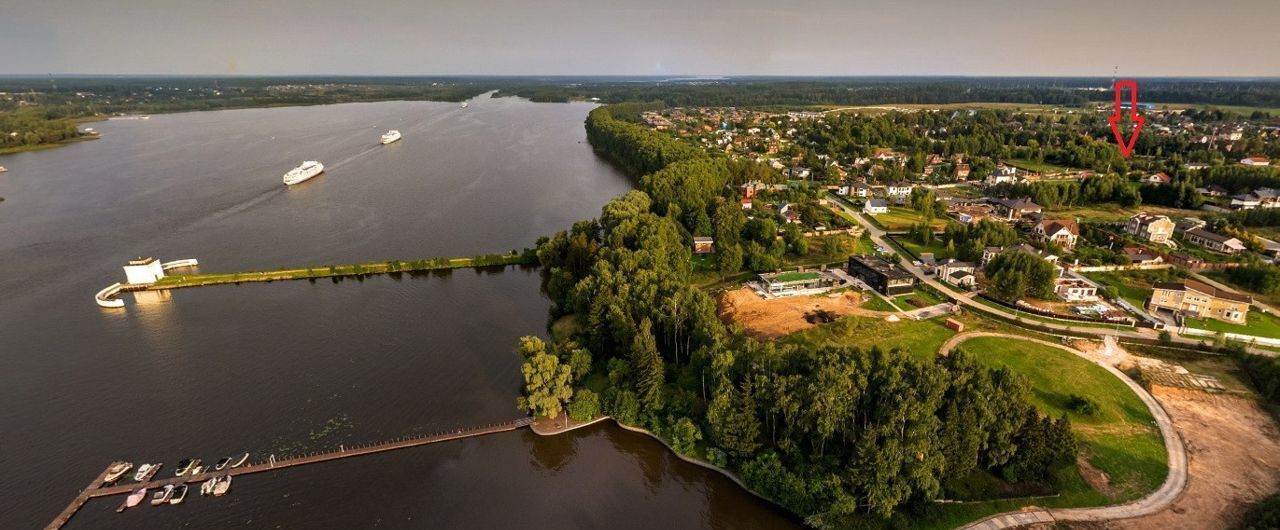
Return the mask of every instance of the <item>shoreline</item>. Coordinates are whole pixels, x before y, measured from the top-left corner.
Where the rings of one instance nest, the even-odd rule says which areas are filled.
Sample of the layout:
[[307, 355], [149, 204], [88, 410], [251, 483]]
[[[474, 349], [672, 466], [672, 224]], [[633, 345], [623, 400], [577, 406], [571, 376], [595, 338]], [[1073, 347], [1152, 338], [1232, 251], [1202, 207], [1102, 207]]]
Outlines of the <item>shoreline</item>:
[[505, 267], [513, 265], [535, 265], [538, 259], [527, 252], [513, 254], [492, 255], [463, 258], [441, 258], [422, 260], [392, 260], [359, 264], [283, 269], [275, 271], [258, 271], [221, 273], [173, 275], [164, 278], [141, 288], [152, 291], [215, 285], [298, 280], [313, 280], [321, 278], [338, 278], [365, 275], [426, 272], [467, 268]]

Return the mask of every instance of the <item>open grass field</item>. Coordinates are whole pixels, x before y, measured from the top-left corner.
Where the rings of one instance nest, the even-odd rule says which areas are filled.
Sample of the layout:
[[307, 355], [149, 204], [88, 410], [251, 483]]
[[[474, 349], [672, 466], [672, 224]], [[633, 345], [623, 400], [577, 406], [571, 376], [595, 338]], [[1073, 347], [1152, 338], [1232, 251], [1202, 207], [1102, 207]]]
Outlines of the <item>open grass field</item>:
[[1154, 215], [1165, 215], [1175, 218], [1201, 216], [1203, 212], [1196, 210], [1190, 210], [1149, 205], [1145, 205], [1135, 209], [1128, 209], [1122, 208], [1117, 205], [1108, 204], [1074, 208], [1063, 208], [1045, 209], [1045, 218], [1078, 219], [1089, 222], [1115, 222], [1124, 221], [1139, 211]]
[[1047, 174], [1075, 172], [1079, 170], [1064, 166], [1061, 166], [1045, 162], [1039, 162], [1027, 159], [1009, 159], [1004, 162], [1010, 166], [1029, 171]]
[[[1027, 377], [1032, 387], [1031, 400], [1042, 412], [1055, 416], [1067, 415], [1082, 444], [1082, 451], [1088, 462], [1109, 476], [1113, 502], [1136, 499], [1158, 488], [1167, 474], [1167, 456], [1162, 439], [1146, 406], [1126, 385], [1104, 369], [1067, 351], [1032, 342], [989, 337], [968, 340], [960, 346], [964, 351], [972, 353], [980, 363], [993, 367], [1007, 367]], [[1081, 415], [1071, 410], [1068, 403], [1073, 393], [1098, 403], [1098, 412], [1093, 415]]]
[[941, 344], [956, 333], [943, 325], [943, 319], [889, 321], [879, 318], [847, 316], [834, 322], [791, 334], [779, 339], [780, 342], [798, 344], [834, 344], [864, 348], [879, 347], [883, 349], [900, 348], [909, 352], [912, 357], [923, 359], [934, 359]]
[[868, 295], [867, 301], [858, 307], [860, 307], [867, 310], [893, 312], [899, 310], [899, 308], [883, 298], [873, 295]]
[[943, 242], [936, 240], [927, 245], [921, 245], [912, 238], [908, 237], [894, 237], [893, 240], [905, 249], [917, 257], [924, 253], [932, 253], [935, 259], [940, 260], [954, 257], [947, 249]]
[[1280, 319], [1274, 315], [1265, 313], [1253, 307], [1247, 315], [1247, 324], [1237, 324], [1214, 319], [1208, 319], [1186, 318], [1185, 322], [1187, 327], [1207, 330], [1217, 332], [1231, 333], [1280, 339]]
[[1092, 272], [1083, 274], [1088, 278], [1102, 284], [1115, 287], [1120, 297], [1130, 303], [1138, 307], [1143, 307], [1147, 298], [1151, 295], [1153, 284], [1158, 281], [1178, 281], [1185, 278], [1185, 273], [1180, 269], [1171, 268], [1165, 269], [1134, 271]]
[[[917, 212], [908, 208], [896, 206], [890, 206], [888, 212], [884, 214], [874, 215], [867, 215], [867, 217], [874, 219], [877, 224], [885, 230], [890, 231], [904, 231], [910, 229], [912, 225], [924, 222], [924, 218]], [[937, 230], [941, 230], [946, 227], [947, 220], [943, 218], [936, 218], [930, 224]]]

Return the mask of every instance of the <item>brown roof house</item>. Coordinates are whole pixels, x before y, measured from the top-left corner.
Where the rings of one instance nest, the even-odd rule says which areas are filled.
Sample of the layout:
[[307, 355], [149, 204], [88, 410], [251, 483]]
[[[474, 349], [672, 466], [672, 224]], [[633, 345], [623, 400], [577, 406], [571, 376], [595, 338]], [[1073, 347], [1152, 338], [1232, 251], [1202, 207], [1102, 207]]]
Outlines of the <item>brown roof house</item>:
[[1074, 220], [1051, 220], [1047, 219], [1039, 222], [1033, 230], [1036, 236], [1043, 241], [1047, 243], [1052, 243], [1065, 250], [1071, 250], [1074, 246], [1079, 236], [1079, 228], [1077, 224]]
[[1253, 299], [1249, 296], [1214, 287], [1194, 280], [1186, 280], [1182, 282], [1157, 282], [1153, 287], [1153, 293], [1147, 305], [1148, 311], [1155, 312], [1159, 310], [1165, 310], [1198, 318], [1211, 318], [1234, 323], [1243, 324], [1247, 322], [1247, 314]]

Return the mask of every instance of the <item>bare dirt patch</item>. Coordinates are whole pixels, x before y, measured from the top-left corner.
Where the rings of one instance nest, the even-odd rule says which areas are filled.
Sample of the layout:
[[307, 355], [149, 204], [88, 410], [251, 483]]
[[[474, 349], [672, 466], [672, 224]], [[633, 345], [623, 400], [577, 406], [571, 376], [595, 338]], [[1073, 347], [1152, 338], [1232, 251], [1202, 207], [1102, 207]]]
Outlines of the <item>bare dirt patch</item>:
[[1152, 393], [1168, 411], [1184, 440], [1189, 456], [1189, 482], [1184, 494], [1168, 509], [1147, 517], [1106, 523], [1105, 528], [1122, 529], [1176, 528], [1219, 529], [1230, 528], [1237, 524], [1247, 507], [1280, 487], [1280, 431], [1271, 417], [1250, 398], [1227, 394], [1211, 394], [1201, 391], [1155, 385]]
[[724, 322], [741, 324], [752, 337], [763, 339], [771, 339], [815, 326], [842, 316], [854, 314], [865, 316], [883, 317], [892, 313], [866, 310], [858, 307], [864, 300], [862, 293], [851, 291], [811, 296], [795, 296], [765, 300], [748, 287], [725, 292], [719, 300], [719, 315]]
[[1082, 476], [1093, 488], [1109, 498], [1114, 498], [1115, 492], [1110, 482], [1110, 477], [1103, 471], [1090, 464], [1087, 459], [1082, 456], [1077, 458], [1077, 465]]

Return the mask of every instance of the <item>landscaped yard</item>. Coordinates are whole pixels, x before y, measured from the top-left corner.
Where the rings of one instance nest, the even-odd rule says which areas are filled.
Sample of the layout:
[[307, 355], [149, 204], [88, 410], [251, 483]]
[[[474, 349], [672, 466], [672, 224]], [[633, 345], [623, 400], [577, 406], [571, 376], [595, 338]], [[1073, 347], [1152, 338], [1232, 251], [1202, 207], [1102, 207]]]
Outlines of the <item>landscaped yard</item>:
[[894, 237], [893, 240], [914, 255], [918, 257], [923, 253], [933, 253], [935, 260], [947, 259], [952, 257], [951, 252], [947, 251], [945, 244], [941, 241], [935, 240], [928, 245], [922, 245], [910, 237]]
[[[874, 219], [877, 224], [887, 231], [904, 231], [910, 229], [912, 225], [919, 224], [925, 220], [917, 211], [911, 209], [897, 206], [890, 206], [888, 213], [866, 216]], [[937, 230], [941, 230], [945, 227], [947, 220], [944, 218], [935, 218], [930, 224]]]
[[863, 302], [859, 307], [873, 311], [881, 311], [894, 312], [899, 311], [899, 308], [879, 296], [872, 294], [867, 294], [867, 301]]
[[1237, 324], [1209, 318], [1201, 319], [1187, 317], [1185, 321], [1187, 327], [1219, 332], [1257, 336], [1280, 339], [1280, 319], [1274, 315], [1265, 313], [1252, 307], [1247, 316], [1247, 325]]
[[[990, 337], [982, 337], [963, 342], [959, 348], [974, 355], [980, 363], [993, 367], [1006, 367], [1027, 377], [1032, 387], [1031, 400], [1042, 412], [1056, 417], [1066, 414], [1082, 444], [1082, 451], [1089, 463], [1110, 476], [1110, 486], [1115, 492], [1110, 501], [1115, 502], [1136, 499], [1158, 488], [1167, 474], [1167, 453], [1150, 412], [1139, 398], [1121, 381], [1102, 367], [1064, 350], [1033, 342]], [[1073, 394], [1089, 399], [1099, 406], [1094, 415], [1082, 415], [1070, 409], [1068, 404]], [[1079, 495], [1086, 492], [1063, 490], [1063, 497]]]
[[911, 356], [921, 359], [934, 359], [941, 344], [956, 333], [944, 325], [942, 319], [888, 321], [881, 318], [846, 316], [834, 322], [794, 333], [778, 340], [784, 343], [807, 344], [831, 344], [869, 348], [876, 346], [886, 350], [900, 348], [908, 351]]
[[900, 295], [894, 298], [895, 303], [905, 310], [908, 310], [936, 305], [945, 301], [938, 296], [918, 286], [911, 293]]
[[1153, 284], [1158, 281], [1179, 281], [1185, 278], [1186, 274], [1182, 269], [1170, 268], [1162, 269], [1135, 271], [1092, 272], [1083, 274], [1088, 278], [1102, 284], [1115, 287], [1120, 297], [1131, 304], [1140, 308], [1144, 307], [1146, 299], [1150, 297]]
[[1079, 171], [1074, 169], [1045, 162], [1038, 162], [1026, 159], [1010, 159], [1005, 161], [1007, 165], [1033, 172], [1046, 173], [1062, 173]]

